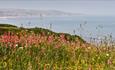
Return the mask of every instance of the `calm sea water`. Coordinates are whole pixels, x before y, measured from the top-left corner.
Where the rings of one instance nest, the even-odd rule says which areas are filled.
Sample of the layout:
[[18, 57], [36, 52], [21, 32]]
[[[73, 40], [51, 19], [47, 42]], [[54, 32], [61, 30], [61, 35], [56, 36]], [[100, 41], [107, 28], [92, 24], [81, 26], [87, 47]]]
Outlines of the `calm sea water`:
[[67, 16], [65, 17], [43, 17], [39, 18], [41, 17], [36, 18], [38, 17], [34, 18], [36, 17], [28, 18], [14, 18], [4, 19], [0, 19], [0, 23], [6, 23], [15, 25], [19, 26], [30, 27], [39, 27], [49, 29], [56, 32], [62, 32], [67, 33], [80, 35], [85, 38], [96, 37], [94, 38], [104, 36], [110, 34], [115, 38], [115, 16]]

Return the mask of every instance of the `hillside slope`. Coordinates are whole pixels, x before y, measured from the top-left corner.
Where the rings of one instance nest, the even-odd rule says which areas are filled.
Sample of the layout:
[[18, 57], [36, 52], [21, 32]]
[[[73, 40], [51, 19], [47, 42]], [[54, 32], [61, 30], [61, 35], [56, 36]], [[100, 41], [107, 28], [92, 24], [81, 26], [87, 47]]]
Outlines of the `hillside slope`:
[[6, 24], [0, 24], [0, 34], [4, 34], [6, 32], [10, 32], [17, 33], [22, 31], [26, 31], [28, 33], [34, 32], [36, 34], [43, 34], [43, 33], [47, 36], [51, 35], [60, 36], [62, 34], [66, 35], [65, 36], [65, 38], [69, 38], [69, 39], [74, 41], [77, 37], [78, 39], [81, 43], [85, 43], [87, 42], [83, 40], [80, 36], [67, 34], [68, 33], [58, 33], [51, 31], [47, 29], [39, 28], [28, 28], [18, 27], [14, 25]]

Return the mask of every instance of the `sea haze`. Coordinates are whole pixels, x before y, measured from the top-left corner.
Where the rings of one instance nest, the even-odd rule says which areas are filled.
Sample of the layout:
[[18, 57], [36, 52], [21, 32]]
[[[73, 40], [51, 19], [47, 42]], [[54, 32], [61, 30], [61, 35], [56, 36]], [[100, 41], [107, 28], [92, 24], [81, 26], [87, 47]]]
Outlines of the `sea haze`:
[[27, 27], [39, 27], [49, 29], [56, 32], [60, 32], [74, 34], [80, 35], [84, 38], [87, 39], [85, 38], [89, 38], [94, 37], [92, 38], [102, 37], [106, 35], [111, 34], [115, 39], [115, 31], [114, 33], [115, 27], [115, 16], [82, 16], [78, 15], [80, 16], [54, 16], [56, 17], [52, 16], [48, 17], [49, 16], [45, 17], [37, 17], [21, 18], [2, 18], [0, 19], [0, 23], [6, 23], [16, 25], [20, 27], [20, 26]]

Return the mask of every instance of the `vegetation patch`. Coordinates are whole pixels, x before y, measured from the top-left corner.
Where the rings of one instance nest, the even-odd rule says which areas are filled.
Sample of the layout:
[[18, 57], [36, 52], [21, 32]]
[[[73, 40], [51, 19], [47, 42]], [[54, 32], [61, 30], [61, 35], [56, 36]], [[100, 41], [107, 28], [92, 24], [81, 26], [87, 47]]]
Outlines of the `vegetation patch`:
[[47, 29], [37, 28], [22, 28], [6, 26], [3, 28], [1, 25], [0, 30], [0, 70], [115, 70], [115, 47], [113, 46], [110, 47], [106, 45], [102, 46], [103, 45], [93, 46], [89, 44], [80, 37], [76, 35], [72, 35], [63, 33], [56, 33], [51, 31]]

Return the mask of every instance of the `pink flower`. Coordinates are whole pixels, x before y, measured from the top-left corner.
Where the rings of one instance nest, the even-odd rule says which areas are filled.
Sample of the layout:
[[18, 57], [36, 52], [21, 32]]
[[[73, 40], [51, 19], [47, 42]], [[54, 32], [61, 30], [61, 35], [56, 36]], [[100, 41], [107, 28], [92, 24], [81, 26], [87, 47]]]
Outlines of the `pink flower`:
[[49, 36], [48, 37], [48, 41], [49, 43], [53, 42], [53, 37], [54, 39], [53, 35]]
[[111, 58], [107, 60], [107, 64], [110, 65], [112, 64], [112, 62]]

